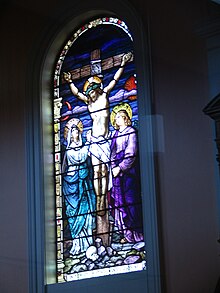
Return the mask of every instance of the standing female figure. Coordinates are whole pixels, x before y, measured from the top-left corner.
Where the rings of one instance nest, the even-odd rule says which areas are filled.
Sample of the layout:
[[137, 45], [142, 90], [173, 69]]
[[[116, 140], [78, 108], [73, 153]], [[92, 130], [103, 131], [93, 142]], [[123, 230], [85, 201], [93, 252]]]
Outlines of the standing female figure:
[[78, 119], [73, 118], [69, 124], [71, 125], [67, 135], [67, 146], [63, 161], [63, 193], [65, 201], [66, 210], [66, 214], [73, 244], [70, 253], [74, 255], [86, 251], [89, 246], [93, 244], [93, 239], [92, 234], [95, 227], [95, 221], [94, 212], [96, 208], [96, 199], [88, 166], [88, 151], [89, 145], [85, 144], [82, 138], [82, 122]]
[[110, 205], [113, 212], [114, 222], [115, 227], [117, 228], [122, 235], [121, 243], [143, 241], [142, 224], [142, 212], [139, 177], [139, 161], [137, 157], [138, 146], [136, 130], [131, 125], [131, 117], [132, 113], [129, 104], [123, 103], [116, 106], [113, 110], [111, 116], [111, 121], [113, 126], [116, 130], [113, 136], [111, 146], [111, 164], [113, 179], [113, 185], [110, 197]]

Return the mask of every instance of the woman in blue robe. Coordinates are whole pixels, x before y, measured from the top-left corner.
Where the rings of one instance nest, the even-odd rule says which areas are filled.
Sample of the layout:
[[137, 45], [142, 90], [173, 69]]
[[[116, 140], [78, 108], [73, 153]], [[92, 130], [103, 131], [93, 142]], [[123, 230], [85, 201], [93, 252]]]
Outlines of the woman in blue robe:
[[93, 244], [93, 231], [95, 227], [95, 218], [94, 214], [96, 206], [96, 201], [90, 173], [88, 166], [88, 150], [89, 146], [82, 139], [82, 122], [78, 119], [73, 119], [73, 122], [67, 136], [67, 146], [63, 162], [63, 193], [65, 201], [66, 211], [66, 215], [68, 219], [68, 224], [72, 239], [72, 246], [70, 253], [74, 255], [86, 251], [89, 246]]

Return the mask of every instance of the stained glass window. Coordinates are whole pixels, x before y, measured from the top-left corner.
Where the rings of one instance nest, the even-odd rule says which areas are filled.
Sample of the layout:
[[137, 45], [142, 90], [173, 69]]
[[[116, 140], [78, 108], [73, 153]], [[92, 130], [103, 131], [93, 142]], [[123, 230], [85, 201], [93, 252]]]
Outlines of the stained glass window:
[[138, 139], [138, 117], [137, 86], [133, 48], [133, 40], [128, 28], [124, 22], [116, 18], [110, 17], [104, 17], [92, 21], [82, 26], [72, 34], [62, 49], [55, 66], [54, 83], [54, 156], [56, 207], [57, 263], [57, 281], [61, 282], [136, 271], [146, 270], [146, 255], [143, 228]]

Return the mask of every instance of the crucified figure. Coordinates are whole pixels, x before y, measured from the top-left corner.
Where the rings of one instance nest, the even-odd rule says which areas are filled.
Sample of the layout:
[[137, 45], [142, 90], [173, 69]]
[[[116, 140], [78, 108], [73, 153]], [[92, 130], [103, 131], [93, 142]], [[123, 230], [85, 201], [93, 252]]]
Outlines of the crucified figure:
[[68, 82], [73, 95], [87, 104], [92, 121], [92, 131], [87, 131], [87, 140], [91, 143], [90, 148], [90, 152], [93, 170], [94, 184], [94, 188], [96, 196], [97, 206], [97, 215], [102, 217], [106, 214], [107, 196], [106, 196], [108, 188], [109, 175], [108, 166], [110, 162], [110, 145], [108, 141], [109, 131], [108, 125], [109, 121], [109, 92], [112, 90], [123, 73], [124, 67], [128, 61], [132, 58], [132, 53], [130, 52], [123, 55], [121, 61], [120, 67], [116, 72], [113, 78], [107, 86], [103, 88], [101, 79], [97, 76], [90, 77], [85, 83], [83, 88], [83, 92], [80, 92], [73, 82], [71, 77], [71, 73], [64, 73], [64, 79]]

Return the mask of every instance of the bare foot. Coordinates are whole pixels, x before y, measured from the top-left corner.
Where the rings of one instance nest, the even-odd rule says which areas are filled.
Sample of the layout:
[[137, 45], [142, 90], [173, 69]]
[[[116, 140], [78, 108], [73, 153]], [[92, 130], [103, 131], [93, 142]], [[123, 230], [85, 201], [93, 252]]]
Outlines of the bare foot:
[[122, 238], [120, 241], [121, 244], [124, 244], [128, 242], [126, 238]]

